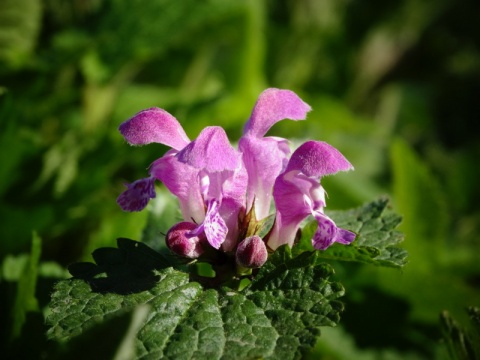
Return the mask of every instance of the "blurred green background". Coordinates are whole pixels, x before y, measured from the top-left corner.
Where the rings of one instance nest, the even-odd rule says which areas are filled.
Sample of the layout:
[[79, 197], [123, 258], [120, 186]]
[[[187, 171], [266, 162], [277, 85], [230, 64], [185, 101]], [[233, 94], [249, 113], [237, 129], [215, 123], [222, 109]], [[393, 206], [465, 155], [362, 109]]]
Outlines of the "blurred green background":
[[8, 339], [17, 319], [9, 310], [16, 302], [16, 283], [24, 274], [34, 230], [42, 240], [39, 274], [34, 304], [25, 308], [35, 313], [46, 307], [52, 281], [66, 275], [63, 268], [74, 261], [90, 260], [90, 253], [97, 247], [114, 246], [116, 237], [139, 239], [148, 213], [123, 214], [114, 201], [126, 183], [146, 175], [146, 167], [167, 149], [158, 144], [136, 149], [127, 145], [116, 129], [120, 123], [146, 107], [159, 106], [176, 116], [192, 139], [207, 125], [222, 125], [236, 142], [259, 94], [267, 87], [289, 88], [314, 108], [305, 122], [280, 122], [269, 133], [298, 141], [316, 139], [330, 142], [352, 162], [356, 171], [324, 179], [330, 209], [347, 209], [388, 193], [394, 210], [403, 216], [404, 247], [409, 251], [409, 264], [402, 271], [350, 264], [334, 264], [338, 279], [347, 287], [346, 308], [341, 328], [326, 329], [312, 358], [347, 359], [445, 358], [438, 317], [446, 309], [461, 321], [466, 321], [465, 306], [480, 305], [480, 185], [480, 132], [480, 6], [477, 0], [361, 0], [135, 0], [0, 0], [0, 245], [2, 313], [2, 338]]

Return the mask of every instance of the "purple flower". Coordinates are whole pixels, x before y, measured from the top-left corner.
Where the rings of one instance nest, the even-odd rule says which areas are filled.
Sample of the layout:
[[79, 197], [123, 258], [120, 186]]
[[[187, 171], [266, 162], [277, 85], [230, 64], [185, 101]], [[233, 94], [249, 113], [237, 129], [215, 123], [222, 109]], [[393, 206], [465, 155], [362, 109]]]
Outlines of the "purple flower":
[[122, 209], [130, 211], [140, 211], [144, 209], [148, 203], [151, 198], [155, 198], [156, 194], [154, 188], [154, 178], [150, 177], [148, 178], [140, 179], [130, 184], [126, 183], [125, 182], [125, 186], [127, 186], [127, 191], [124, 192], [118, 197], [117, 202]]
[[273, 190], [273, 195], [277, 212], [274, 227], [267, 244], [273, 249], [284, 244], [292, 245], [301, 222], [311, 214], [318, 222], [318, 228], [312, 240], [313, 247], [318, 250], [324, 250], [335, 242], [349, 245], [355, 238], [355, 233], [336, 227], [334, 221], [324, 214], [323, 209], [326, 205], [325, 200], [325, 191], [318, 181], [322, 176], [334, 174], [339, 171], [346, 171], [354, 168], [338, 150], [325, 142], [307, 141], [298, 148], [292, 155], [284, 172], [277, 177]]
[[236, 252], [236, 261], [239, 266], [246, 268], [259, 268], [267, 261], [268, 255], [267, 249], [264, 242], [258, 235], [253, 235], [255, 236], [248, 237], [241, 241], [238, 246]]
[[[219, 127], [207, 127], [201, 132], [196, 140], [189, 142], [184, 130], [173, 116], [161, 109], [154, 108], [142, 111], [122, 124], [119, 129], [122, 134], [130, 144], [137, 145], [159, 142], [174, 148], [150, 165], [150, 178], [139, 180], [128, 187], [116, 200], [125, 211], [138, 211], [143, 209], [149, 199], [155, 197], [153, 179], [160, 180], [179, 200], [183, 216], [186, 221], [193, 221], [198, 224], [197, 228], [191, 231], [191, 236], [198, 236], [204, 232], [211, 246], [217, 249], [223, 244], [225, 251], [231, 251], [235, 245], [238, 234], [238, 216], [244, 206], [247, 181], [244, 167], [241, 160], [241, 154], [231, 146], [223, 129]], [[139, 200], [133, 184], [140, 184], [148, 189]]]
[[191, 259], [195, 259], [202, 255], [204, 251], [202, 244], [206, 237], [189, 236], [189, 233], [197, 227], [197, 225], [193, 223], [189, 222], [181, 222], [176, 224], [167, 232], [166, 237], [166, 244], [169, 249], [176, 254], [182, 257], [190, 258]]
[[255, 214], [259, 220], [269, 215], [272, 192], [272, 188], [276, 178], [285, 168], [290, 153], [290, 149], [287, 140], [279, 137], [263, 137], [274, 124], [283, 119], [302, 120], [306, 118], [307, 112], [311, 110], [310, 106], [302, 101], [296, 94], [289, 90], [267, 89], [258, 98], [251, 115], [245, 126], [243, 135], [239, 141], [239, 149], [243, 155], [243, 161], [247, 170], [248, 176], [247, 209], [255, 203]]
[[[311, 141], [304, 143], [289, 159], [290, 151], [288, 140], [281, 138], [264, 136], [275, 123], [284, 119], [304, 120], [310, 107], [291, 91], [278, 89], [267, 89], [260, 95], [246, 124], [237, 150], [232, 147], [224, 130], [219, 127], [213, 126], [203, 129], [196, 139], [191, 141], [177, 120], [165, 110], [152, 108], [140, 112], [119, 126], [120, 131], [130, 145], [143, 145], [155, 142], [172, 147], [167, 153], [152, 163], [149, 169], [150, 176], [126, 185], [127, 189], [116, 200], [125, 211], [141, 211], [150, 199], [155, 197], [154, 181], [159, 180], [178, 198], [184, 221], [182, 227], [181, 241], [166, 239], [190, 256], [201, 256], [197, 239], [206, 239], [207, 243], [214, 248], [227, 252], [248, 253], [249, 249], [255, 252], [267, 241], [269, 246], [274, 249], [282, 244], [292, 244], [300, 223], [311, 214], [320, 224], [313, 240], [315, 249], [325, 249], [334, 242], [350, 243], [356, 235], [346, 230], [340, 229], [322, 212], [325, 205], [325, 192], [319, 183], [320, 177], [353, 168], [349, 162], [335, 149], [326, 143]], [[267, 217], [271, 210], [272, 195], [276, 205], [276, 222], [268, 238], [262, 239], [250, 232], [245, 240], [247, 225], [244, 220], [256, 221]], [[182, 249], [188, 244], [192, 249]], [[254, 213], [255, 217], [245, 216]]]

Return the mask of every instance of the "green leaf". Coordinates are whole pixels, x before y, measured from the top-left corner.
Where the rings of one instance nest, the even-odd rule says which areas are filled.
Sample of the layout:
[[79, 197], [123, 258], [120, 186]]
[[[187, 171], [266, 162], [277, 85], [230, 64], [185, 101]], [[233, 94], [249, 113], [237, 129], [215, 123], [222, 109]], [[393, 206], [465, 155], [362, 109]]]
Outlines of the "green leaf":
[[76, 144], [78, 141], [73, 131], [66, 134], [44, 154], [42, 171], [35, 183], [33, 189], [38, 190], [44, 186], [50, 179], [55, 178], [54, 193], [55, 197], [61, 197], [77, 177], [78, 161], [82, 151], [81, 147]]
[[257, 306], [265, 311], [265, 315], [270, 319], [279, 336], [272, 358], [281, 358], [292, 356], [292, 348], [294, 357], [299, 357], [315, 345], [317, 338], [320, 334], [319, 326], [335, 326], [340, 320], [339, 314], [343, 309], [343, 304], [335, 299], [344, 295], [344, 289], [341, 284], [328, 282], [328, 277], [334, 273], [333, 268], [329, 265], [320, 263], [319, 251], [305, 252], [296, 257], [292, 257], [292, 252], [288, 246], [284, 245], [276, 251], [262, 268], [250, 287], [246, 289], [249, 298], [253, 300]]
[[[353, 231], [358, 235], [355, 240], [351, 245], [334, 244], [324, 251], [319, 252], [319, 257], [325, 259], [347, 261], [353, 261], [397, 268], [402, 267], [406, 262], [407, 252], [397, 246], [403, 239], [403, 234], [394, 230], [401, 221], [401, 217], [387, 210], [388, 203], [388, 199], [379, 199], [356, 209], [344, 211], [334, 211], [327, 213], [336, 223], [339, 227]], [[301, 238], [298, 244], [295, 246], [293, 251], [297, 254], [309, 250], [313, 250], [311, 240], [316, 229], [317, 225], [315, 221], [309, 223], [303, 228]]]
[[38, 271], [38, 267], [41, 250], [41, 240], [35, 232], [32, 237], [32, 242], [31, 253], [23, 268], [18, 284], [18, 288], [13, 310], [13, 320], [12, 339], [19, 336], [26, 319], [27, 312], [38, 310], [38, 304], [35, 293]]
[[42, 2], [39, 0], [3, 0], [0, 4], [0, 60], [13, 67], [19, 67], [27, 63], [36, 43], [36, 40], [40, 30], [42, 15]]
[[[62, 344], [51, 349], [48, 358], [61, 359], [76, 359], [80, 353], [82, 359], [106, 359], [123, 360], [135, 358], [135, 348], [136, 334], [139, 328], [143, 323], [149, 311], [148, 305], [141, 305], [129, 311], [120, 312], [110, 318], [98, 326], [89, 329], [66, 345]], [[101, 339], [101, 346], [98, 345], [98, 339]]]
[[[446, 197], [446, 193], [442, 188], [439, 181], [426, 164], [404, 140], [397, 138], [391, 145], [391, 160], [393, 175], [393, 188], [396, 207], [404, 214], [404, 220], [401, 225], [401, 229], [409, 236], [406, 245], [412, 256], [418, 252], [421, 258], [430, 257], [442, 248], [447, 237], [449, 224], [448, 209], [448, 201]], [[419, 261], [414, 263], [418, 265]]]
[[445, 346], [446, 346], [452, 359], [466, 360], [471, 359], [478, 359], [480, 355], [480, 344], [477, 339], [480, 339], [480, 309], [476, 307], [470, 307], [467, 309], [471, 321], [472, 329], [464, 328], [446, 311], [443, 311], [440, 318], [444, 341]]
[[[284, 246], [276, 251], [247, 288], [240, 292], [228, 288], [216, 289], [204, 289], [198, 282], [189, 281], [189, 274], [170, 268], [152, 271], [159, 280], [143, 291], [103, 292], [95, 291], [86, 281], [79, 279], [64, 280], [57, 283], [52, 297], [51, 310], [46, 322], [51, 326], [47, 336], [60, 341], [70, 340], [123, 311], [127, 311], [141, 304], [149, 304], [150, 311], [137, 334], [136, 357], [197, 359], [298, 358], [314, 345], [321, 326], [335, 326], [344, 307], [337, 299], [345, 293], [341, 284], [328, 282], [328, 277], [334, 272], [329, 265], [319, 263], [317, 252], [306, 252], [295, 258], [288, 247]], [[112, 257], [103, 263], [103, 267], [115, 262], [121, 267], [122, 262]], [[109, 282], [107, 274], [95, 274], [105, 280]]]
[[[191, 35], [200, 33], [210, 23], [214, 23], [234, 14], [238, 14], [242, 9], [241, 2], [235, 1], [226, 3], [219, 0], [198, 1], [188, 0], [173, 3], [167, 0], [151, 1], [141, 0], [133, 4], [128, 4], [122, 1], [114, 0], [104, 7], [104, 12], [97, 29], [91, 29], [101, 36], [95, 36], [94, 40], [101, 59], [109, 68], [112, 73], [126, 63], [135, 60], [143, 61], [163, 52], [170, 46], [176, 44], [183, 39], [188, 40]], [[125, 40], [120, 48], [112, 39], [119, 38]]]

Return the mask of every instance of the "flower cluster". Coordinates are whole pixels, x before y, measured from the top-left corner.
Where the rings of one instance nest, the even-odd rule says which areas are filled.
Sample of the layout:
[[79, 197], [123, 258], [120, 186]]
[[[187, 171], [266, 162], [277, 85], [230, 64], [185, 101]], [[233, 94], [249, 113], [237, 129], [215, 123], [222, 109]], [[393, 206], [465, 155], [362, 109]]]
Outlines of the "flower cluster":
[[[150, 199], [155, 197], [154, 181], [159, 179], [178, 199], [184, 220], [171, 228], [166, 237], [167, 244], [172, 251], [187, 258], [198, 258], [207, 250], [213, 248], [236, 256], [237, 265], [248, 268], [260, 267], [267, 259], [267, 246], [271, 251], [284, 244], [293, 245], [296, 234], [303, 220], [312, 214], [319, 225], [311, 242], [316, 250], [326, 250], [332, 243], [350, 244], [354, 239], [356, 234], [340, 228], [324, 213], [325, 201], [325, 191], [320, 182], [321, 177], [354, 168], [339, 151], [327, 143], [318, 141], [306, 141], [291, 154], [288, 141], [282, 138], [265, 136], [268, 130], [277, 122], [284, 119], [303, 120], [311, 108], [292, 91], [271, 88], [266, 90], [259, 96], [236, 149], [231, 145], [224, 130], [218, 126], [205, 127], [194, 141], [190, 140], [177, 120], [163, 109], [151, 108], [142, 111], [120, 125], [119, 130], [130, 145], [143, 145], [154, 142], [172, 147], [166, 154], [152, 163], [149, 169], [150, 176], [126, 185], [128, 189], [118, 197], [117, 202], [124, 211], [141, 211]], [[247, 234], [248, 221], [258, 222], [270, 215], [273, 200], [275, 207], [275, 219], [273, 227], [262, 239], [256, 234]]]

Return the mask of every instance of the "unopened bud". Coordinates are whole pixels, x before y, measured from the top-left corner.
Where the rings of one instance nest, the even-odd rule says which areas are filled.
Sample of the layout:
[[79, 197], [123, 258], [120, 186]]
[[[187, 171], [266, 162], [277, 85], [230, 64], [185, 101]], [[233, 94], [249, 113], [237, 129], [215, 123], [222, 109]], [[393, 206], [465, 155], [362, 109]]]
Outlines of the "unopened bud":
[[268, 257], [267, 249], [263, 240], [259, 236], [255, 235], [254, 236], [248, 237], [239, 243], [236, 252], [236, 260], [237, 264], [243, 267], [248, 268], [258, 268], [262, 266], [266, 261]]
[[202, 237], [194, 236], [188, 236], [188, 234], [197, 227], [197, 224], [190, 222], [180, 222], [175, 225], [167, 232], [166, 237], [166, 244], [169, 249], [176, 254], [180, 256], [192, 259], [198, 258], [204, 251], [201, 243], [203, 239]]

